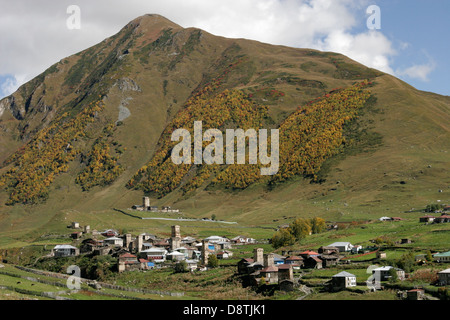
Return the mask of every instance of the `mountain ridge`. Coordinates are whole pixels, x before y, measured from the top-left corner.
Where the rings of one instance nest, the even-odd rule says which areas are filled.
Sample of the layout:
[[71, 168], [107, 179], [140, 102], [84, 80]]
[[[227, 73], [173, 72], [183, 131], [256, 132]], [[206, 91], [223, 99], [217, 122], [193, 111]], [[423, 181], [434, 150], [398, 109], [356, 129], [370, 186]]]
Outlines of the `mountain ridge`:
[[[88, 105], [100, 99], [106, 107], [95, 118], [95, 125], [86, 125], [87, 137], [73, 142], [81, 154], [68, 164], [67, 172], [56, 176], [49, 189], [47, 202], [30, 205], [16, 204], [13, 208], [6, 206], [7, 192], [0, 192], [0, 211], [5, 212], [4, 219], [19, 223], [27, 211], [42, 216], [42, 222], [49, 218], [44, 211], [57, 215], [71, 208], [80, 211], [96, 212], [115, 207], [125, 207], [139, 201], [143, 190], [127, 190], [125, 186], [135, 173], [152, 159], [163, 131], [196, 92], [228, 70], [219, 90], [234, 89], [253, 95], [252, 101], [266, 105], [273, 126], [277, 125], [301, 106], [336, 89], [349, 87], [354, 83], [369, 78], [375, 83], [370, 89], [377, 100], [372, 110], [359, 117], [363, 135], [357, 133], [369, 146], [346, 156], [328, 159], [329, 172], [323, 176], [324, 183], [310, 184], [310, 179], [296, 178], [272, 190], [256, 184], [241, 192], [202, 187], [187, 199], [178, 189], [154, 201], [159, 204], [175, 205], [195, 215], [215, 213], [219, 218], [230, 217], [253, 223], [258, 220], [269, 221], [283, 214], [282, 209], [312, 215], [315, 203], [326, 199], [342, 203], [328, 214], [333, 218], [346, 210], [345, 202], [355, 208], [351, 215], [364, 208], [379, 212], [375, 204], [384, 201], [390, 204], [410, 198], [413, 206], [432, 201], [450, 180], [445, 167], [448, 161], [443, 151], [448, 148], [450, 98], [422, 92], [391, 76], [363, 66], [342, 55], [314, 50], [275, 46], [251, 40], [218, 37], [196, 28], [184, 28], [158, 15], [144, 15], [133, 20], [117, 33], [94, 46], [60, 61], [4, 99], [0, 100], [0, 162], [4, 161], [21, 146], [32, 141], [41, 130], [49, 127], [58, 117], [67, 112], [66, 121], [73, 119]], [[84, 170], [88, 169], [96, 141], [108, 145], [106, 161], [120, 164], [124, 170], [109, 184], [94, 187], [84, 192], [74, 179]], [[104, 132], [112, 122], [116, 124], [111, 136]], [[272, 89], [285, 94], [275, 97], [269, 96]], [[231, 70], [226, 69], [244, 57], [243, 61]], [[7, 165], [0, 168], [0, 175], [12, 167]], [[120, 110], [129, 116], [119, 121]], [[378, 166], [384, 167], [386, 172], [379, 172]], [[378, 135], [382, 136], [382, 146], [378, 142]], [[415, 185], [418, 178], [423, 185]]]

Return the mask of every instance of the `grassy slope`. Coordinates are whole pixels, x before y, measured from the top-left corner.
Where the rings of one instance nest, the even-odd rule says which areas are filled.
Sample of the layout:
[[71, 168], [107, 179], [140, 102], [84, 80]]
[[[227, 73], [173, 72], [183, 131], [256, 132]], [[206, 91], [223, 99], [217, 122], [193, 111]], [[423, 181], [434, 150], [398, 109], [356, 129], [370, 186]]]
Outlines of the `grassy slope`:
[[[240, 226], [275, 225], [274, 219], [297, 216], [320, 216], [330, 220], [375, 219], [382, 215], [401, 216], [417, 216], [417, 213], [404, 213], [412, 208], [421, 208], [438, 199], [449, 203], [450, 182], [448, 152], [450, 145], [450, 98], [418, 91], [394, 77], [383, 75], [376, 78], [376, 84], [372, 90], [376, 94], [378, 112], [366, 113], [362, 118], [383, 137], [383, 145], [374, 151], [356, 154], [334, 162], [324, 184], [310, 184], [308, 180], [299, 179], [286, 183], [271, 191], [257, 185], [239, 193], [222, 190], [200, 191], [191, 199], [182, 199], [177, 191], [161, 199], [151, 199], [155, 205], [171, 205], [181, 209], [188, 216], [201, 217], [215, 215], [220, 219], [240, 222]], [[249, 82], [236, 85], [244, 89], [274, 85], [279, 90], [286, 92], [284, 100], [270, 104], [271, 115], [279, 120], [300, 105], [321, 94], [320, 90], [288, 84], [277, 79], [287, 74], [300, 78], [324, 82], [328, 90], [349, 85], [355, 81], [334, 78], [335, 67], [330, 63], [330, 57], [338, 57], [356, 66], [350, 59], [337, 55], [325, 54], [244, 40], [231, 40], [213, 36], [204, 32], [200, 46], [171, 72], [166, 74], [159, 72], [158, 64], [166, 58], [162, 56], [151, 57], [150, 62], [144, 65], [136, 58], [123, 65], [123, 75], [133, 77], [143, 92], [121, 92], [114, 87], [107, 95], [104, 119], [116, 120], [119, 102], [128, 96], [133, 98], [128, 106], [132, 114], [118, 130], [115, 138], [127, 148], [121, 160], [127, 170], [113, 185], [83, 193], [73, 180], [80, 169], [76, 163], [72, 164], [69, 173], [59, 176], [53, 186], [50, 198], [45, 204], [30, 206], [17, 205], [11, 208], [3, 205], [7, 196], [0, 192], [0, 247], [20, 246], [44, 233], [65, 232], [67, 224], [74, 220], [98, 228], [125, 227], [129, 230], [168, 230], [170, 222], [136, 220], [119, 216], [110, 208], [126, 208], [141, 202], [142, 192], [124, 189], [125, 182], [144, 164], [149, 160], [164, 126], [201, 80], [203, 75], [224, 50], [235, 42], [241, 46], [242, 52], [251, 56], [255, 70]], [[202, 224], [200, 228], [192, 227], [194, 233], [211, 233], [224, 231], [231, 226], [212, 229], [209, 224]], [[158, 34], [146, 33], [147, 39], [139, 38], [134, 43], [146, 45]], [[14, 150], [19, 143], [1, 138], [6, 150]], [[270, 234], [265, 229], [245, 230], [241, 233]], [[64, 69], [74, 65], [79, 57], [73, 55]], [[163, 79], [168, 79], [167, 94], [163, 93]], [[49, 75], [49, 82], [59, 78], [62, 73]], [[141, 30], [151, 29], [152, 25], [141, 24]], [[179, 37], [187, 37], [192, 30], [188, 29]], [[190, 230], [186, 223], [186, 233]]]

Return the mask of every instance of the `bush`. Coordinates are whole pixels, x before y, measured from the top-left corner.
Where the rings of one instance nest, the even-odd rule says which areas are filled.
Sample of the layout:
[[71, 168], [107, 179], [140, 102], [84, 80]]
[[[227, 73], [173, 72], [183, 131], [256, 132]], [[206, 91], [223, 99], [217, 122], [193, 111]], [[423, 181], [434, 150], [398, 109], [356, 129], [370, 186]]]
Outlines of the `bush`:
[[208, 256], [208, 262], [207, 266], [210, 268], [215, 268], [219, 266], [219, 262], [216, 255], [212, 254]]
[[174, 269], [175, 273], [184, 273], [189, 271], [188, 268], [187, 262], [183, 260], [179, 262], [174, 265]]
[[276, 249], [284, 246], [288, 246], [294, 244], [295, 242], [295, 238], [290, 231], [286, 228], [282, 229], [281, 229], [274, 234], [271, 240], [272, 246]]

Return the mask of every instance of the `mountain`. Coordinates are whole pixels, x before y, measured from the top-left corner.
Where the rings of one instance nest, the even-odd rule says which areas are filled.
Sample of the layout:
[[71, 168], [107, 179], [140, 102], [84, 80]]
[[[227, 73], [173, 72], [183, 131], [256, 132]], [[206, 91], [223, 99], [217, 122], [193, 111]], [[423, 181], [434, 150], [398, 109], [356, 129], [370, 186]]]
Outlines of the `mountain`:
[[[400, 215], [439, 200], [449, 202], [450, 98], [418, 90], [392, 76], [364, 66], [340, 54], [272, 45], [244, 39], [229, 39], [213, 35], [196, 28], [184, 28], [158, 15], [144, 15], [130, 22], [120, 32], [96, 45], [58, 62], [0, 102], [0, 232], [31, 232], [37, 228], [47, 228], [69, 212], [96, 214], [115, 208], [127, 208], [140, 201], [144, 193], [150, 195], [154, 204], [176, 207], [193, 216], [210, 216], [253, 224], [270, 223], [282, 217], [297, 215], [317, 215], [336, 220], [376, 218], [380, 215]], [[195, 120], [201, 120], [211, 128], [280, 128], [280, 169], [276, 176], [261, 178], [258, 165], [211, 166], [175, 165], [168, 160], [171, 150], [170, 135], [176, 128], [185, 127], [191, 129]]]

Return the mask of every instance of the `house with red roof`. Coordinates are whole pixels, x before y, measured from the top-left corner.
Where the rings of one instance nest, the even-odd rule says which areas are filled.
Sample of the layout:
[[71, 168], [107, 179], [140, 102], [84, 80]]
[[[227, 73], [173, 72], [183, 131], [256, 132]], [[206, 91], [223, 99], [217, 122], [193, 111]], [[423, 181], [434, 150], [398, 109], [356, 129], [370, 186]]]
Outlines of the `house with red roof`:
[[436, 223], [446, 223], [450, 222], [450, 215], [443, 214], [440, 216], [435, 218], [434, 221]]

